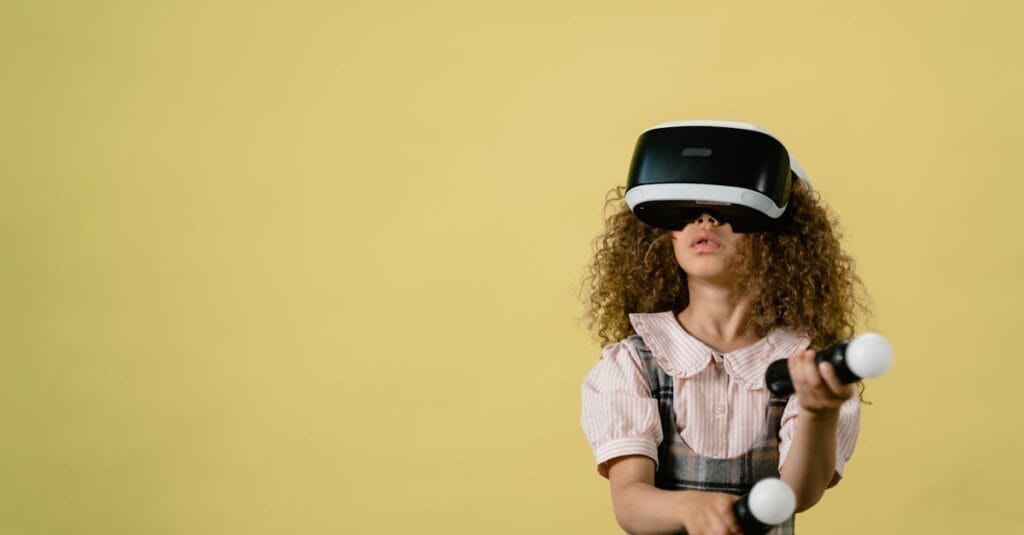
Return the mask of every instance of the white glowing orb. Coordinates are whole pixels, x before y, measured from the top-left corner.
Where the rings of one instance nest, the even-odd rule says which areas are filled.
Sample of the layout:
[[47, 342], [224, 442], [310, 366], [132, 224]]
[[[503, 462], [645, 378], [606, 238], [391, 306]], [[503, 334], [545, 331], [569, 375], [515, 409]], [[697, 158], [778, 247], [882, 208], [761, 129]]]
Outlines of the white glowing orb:
[[880, 376], [889, 370], [893, 361], [893, 351], [888, 341], [878, 333], [865, 333], [854, 338], [849, 344], [846, 350], [846, 360], [849, 368], [853, 373], [862, 378], [871, 378]]
[[765, 478], [754, 485], [747, 499], [749, 508], [754, 517], [764, 524], [769, 525], [777, 525], [787, 520], [794, 513], [796, 504], [796, 497], [791, 487], [779, 478]]

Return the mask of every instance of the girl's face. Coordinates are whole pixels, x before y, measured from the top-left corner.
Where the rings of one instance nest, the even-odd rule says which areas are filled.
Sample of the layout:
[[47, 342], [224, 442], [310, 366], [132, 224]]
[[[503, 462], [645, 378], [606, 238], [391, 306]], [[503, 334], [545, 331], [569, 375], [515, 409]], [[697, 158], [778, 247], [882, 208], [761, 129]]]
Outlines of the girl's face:
[[730, 223], [720, 222], [708, 213], [703, 213], [679, 231], [672, 231], [674, 253], [678, 263], [690, 278], [700, 279], [719, 284], [729, 284], [735, 280], [732, 268], [738, 254], [738, 247], [745, 238], [744, 234], [733, 233]]

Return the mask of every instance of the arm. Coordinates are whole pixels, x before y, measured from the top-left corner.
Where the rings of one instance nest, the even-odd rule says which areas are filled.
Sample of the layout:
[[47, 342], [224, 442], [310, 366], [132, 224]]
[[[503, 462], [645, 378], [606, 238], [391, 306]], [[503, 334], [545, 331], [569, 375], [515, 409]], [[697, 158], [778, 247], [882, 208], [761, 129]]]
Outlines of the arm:
[[621, 527], [634, 535], [687, 532], [692, 535], [717, 535], [739, 532], [731, 507], [738, 497], [729, 494], [691, 491], [667, 491], [654, 487], [658, 443], [663, 439], [657, 401], [653, 398], [643, 369], [629, 344], [620, 343], [606, 346], [601, 360], [587, 376], [582, 387], [583, 412], [582, 425], [595, 454], [598, 472], [609, 479], [615, 516]]
[[609, 477], [614, 511], [619, 525], [631, 535], [687, 533], [692, 535], [711, 534], [739, 534], [740, 529], [732, 511], [732, 505], [739, 498], [731, 494], [695, 491], [668, 491], [654, 487], [655, 464], [653, 460], [644, 456], [626, 456], [610, 460]]
[[816, 364], [814, 351], [806, 350], [789, 359], [789, 369], [800, 404], [800, 410], [796, 420], [796, 430], [785, 463], [780, 470], [782, 479], [792, 487], [797, 497], [797, 512], [805, 511], [818, 502], [826, 490], [838, 482], [839, 476], [836, 472], [837, 429], [841, 405], [854, 395], [853, 385], [842, 385], [830, 363]]

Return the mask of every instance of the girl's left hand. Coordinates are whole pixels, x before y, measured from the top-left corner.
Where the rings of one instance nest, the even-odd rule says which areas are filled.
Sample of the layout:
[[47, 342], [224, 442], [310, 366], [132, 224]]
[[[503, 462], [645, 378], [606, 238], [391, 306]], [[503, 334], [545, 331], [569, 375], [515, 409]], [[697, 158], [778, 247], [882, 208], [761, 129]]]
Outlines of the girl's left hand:
[[830, 363], [825, 362], [818, 364], [815, 360], [816, 352], [812, 350], [805, 350], [788, 359], [788, 368], [801, 408], [806, 411], [813, 413], [824, 413], [837, 410], [843, 403], [855, 394], [855, 385], [844, 385], [839, 379], [834, 369]]

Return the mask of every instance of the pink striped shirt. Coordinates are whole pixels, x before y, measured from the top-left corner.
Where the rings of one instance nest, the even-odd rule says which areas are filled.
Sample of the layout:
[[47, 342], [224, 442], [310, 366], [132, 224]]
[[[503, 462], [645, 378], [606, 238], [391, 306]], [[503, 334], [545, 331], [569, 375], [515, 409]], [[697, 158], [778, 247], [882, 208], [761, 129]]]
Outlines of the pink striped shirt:
[[[769, 394], [764, 381], [765, 370], [770, 362], [791, 356], [809, 346], [808, 338], [777, 328], [751, 346], [723, 354], [709, 347], [683, 329], [672, 311], [647, 314], [630, 314], [631, 324], [650, 349], [657, 364], [673, 379], [676, 426], [686, 443], [698, 454], [718, 458], [734, 457], [746, 452], [763, 433]], [[641, 454], [658, 461], [657, 447], [663, 438], [656, 398], [652, 397], [646, 376], [633, 347], [623, 340], [603, 347], [603, 357], [584, 379], [582, 426], [594, 453], [600, 475], [607, 477], [607, 461], [619, 456]], [[836, 471], [842, 476], [844, 464], [852, 455], [859, 428], [860, 402], [855, 396], [841, 406], [837, 434]], [[784, 462], [791, 444], [800, 407], [795, 394], [790, 399], [783, 413], [780, 434], [780, 468]]]

